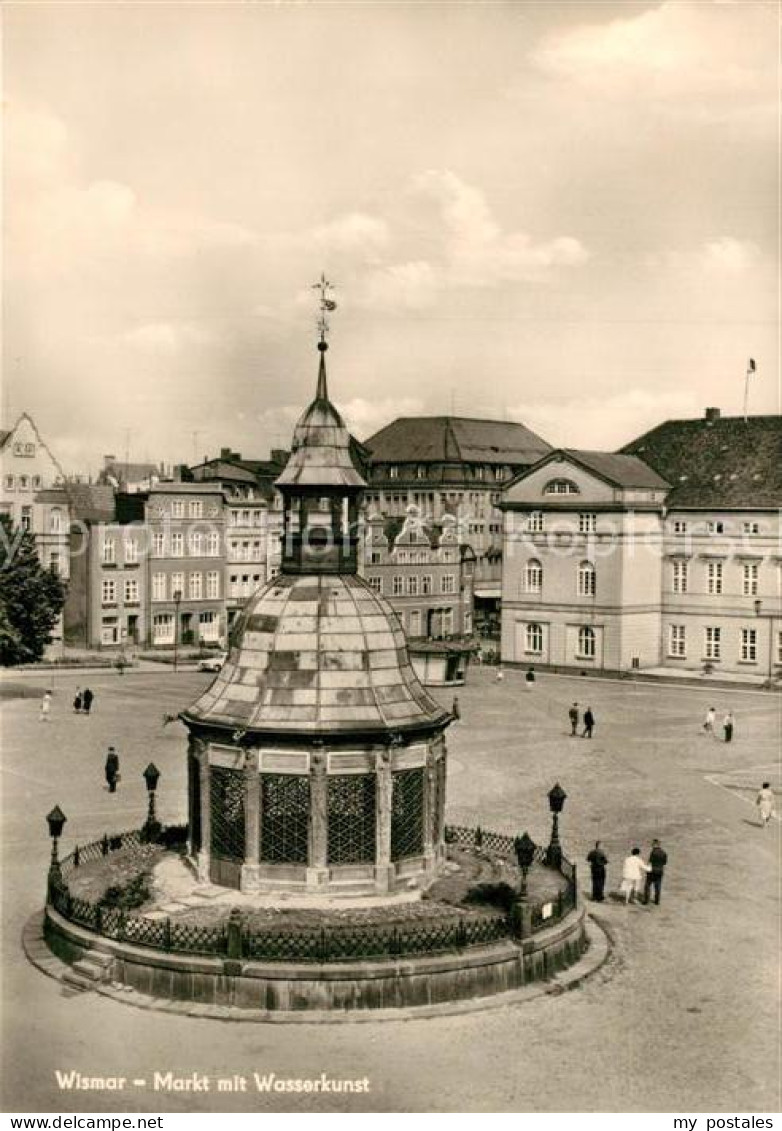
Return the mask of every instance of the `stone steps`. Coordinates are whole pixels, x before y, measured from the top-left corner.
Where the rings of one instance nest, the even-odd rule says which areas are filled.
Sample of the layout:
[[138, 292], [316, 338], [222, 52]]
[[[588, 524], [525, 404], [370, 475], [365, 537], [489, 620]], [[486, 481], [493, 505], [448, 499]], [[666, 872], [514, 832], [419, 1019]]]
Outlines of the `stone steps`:
[[94, 989], [97, 984], [108, 981], [110, 969], [113, 961], [112, 956], [95, 951], [89, 951], [78, 960], [63, 974], [63, 982], [71, 988], [81, 991]]

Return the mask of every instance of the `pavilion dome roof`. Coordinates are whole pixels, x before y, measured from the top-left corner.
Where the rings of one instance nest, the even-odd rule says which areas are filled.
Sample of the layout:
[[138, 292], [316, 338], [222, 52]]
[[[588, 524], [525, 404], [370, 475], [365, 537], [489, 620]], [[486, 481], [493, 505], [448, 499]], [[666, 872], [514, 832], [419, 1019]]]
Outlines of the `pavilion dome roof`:
[[186, 723], [284, 735], [303, 735], [322, 738], [334, 735], [440, 729], [450, 720], [450, 713], [433, 700], [419, 682], [410, 662], [405, 635], [395, 612], [362, 578], [351, 574], [334, 576], [276, 576], [252, 597], [234, 629], [228, 659], [212, 684], [181, 716]]
[[351, 453], [351, 440], [349, 432], [340, 414], [328, 397], [325, 363], [325, 343], [320, 343], [321, 351], [316, 396], [301, 416], [294, 430], [290, 456], [284, 470], [276, 481], [276, 487], [346, 487], [362, 490], [367, 483], [355, 467]]

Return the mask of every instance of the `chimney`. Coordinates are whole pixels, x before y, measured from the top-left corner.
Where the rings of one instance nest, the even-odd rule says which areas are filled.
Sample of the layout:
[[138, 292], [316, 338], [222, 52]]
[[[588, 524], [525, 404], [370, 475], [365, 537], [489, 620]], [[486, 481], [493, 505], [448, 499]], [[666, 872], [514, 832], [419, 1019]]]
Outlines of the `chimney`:
[[231, 458], [231, 449], [228, 447], [222, 447], [220, 451], [220, 459], [227, 460]]
[[116, 462], [116, 456], [114, 455], [108, 454], [103, 456], [104, 464], [105, 468], [109, 467]]
[[707, 407], [705, 411], [705, 420], [708, 422], [712, 422], [719, 419], [721, 414], [719, 407]]

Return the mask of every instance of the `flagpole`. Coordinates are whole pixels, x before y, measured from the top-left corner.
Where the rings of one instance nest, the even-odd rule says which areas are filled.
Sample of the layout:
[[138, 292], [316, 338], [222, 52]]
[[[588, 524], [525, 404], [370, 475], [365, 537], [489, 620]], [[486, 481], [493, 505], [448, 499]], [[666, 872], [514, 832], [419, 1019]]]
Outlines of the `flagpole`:
[[744, 403], [743, 412], [744, 422], [748, 423], [748, 392], [750, 375], [756, 372], [756, 364], [753, 358], [750, 358], [747, 364], [745, 376], [745, 382]]

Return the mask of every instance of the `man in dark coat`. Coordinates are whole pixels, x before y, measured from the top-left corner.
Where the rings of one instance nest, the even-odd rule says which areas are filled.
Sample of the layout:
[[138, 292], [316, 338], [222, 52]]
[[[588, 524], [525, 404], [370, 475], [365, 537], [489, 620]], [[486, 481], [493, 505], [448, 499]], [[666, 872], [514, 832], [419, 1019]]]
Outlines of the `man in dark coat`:
[[90, 688], [86, 688], [82, 695], [83, 712], [89, 716], [92, 703], [94, 699], [94, 695]]
[[574, 702], [568, 712], [569, 718], [571, 725], [571, 736], [576, 736], [579, 719], [578, 703]]
[[584, 714], [584, 729], [581, 737], [592, 738], [592, 733], [595, 723], [595, 719], [591, 707], [588, 706]]
[[116, 790], [117, 781], [119, 777], [119, 758], [113, 746], [109, 746], [105, 766], [105, 775], [109, 792], [113, 794]]
[[658, 839], [653, 839], [649, 859], [650, 870], [646, 876], [643, 902], [648, 905], [651, 888], [654, 888], [655, 896], [654, 903], [659, 906], [661, 887], [664, 869], [668, 861], [667, 853], [663, 849]]
[[600, 902], [604, 900], [604, 891], [608, 859], [597, 841], [593, 850], [586, 857], [591, 869], [592, 891], [592, 900]]

